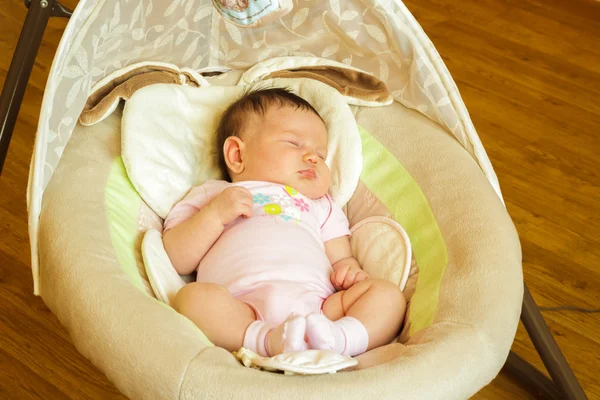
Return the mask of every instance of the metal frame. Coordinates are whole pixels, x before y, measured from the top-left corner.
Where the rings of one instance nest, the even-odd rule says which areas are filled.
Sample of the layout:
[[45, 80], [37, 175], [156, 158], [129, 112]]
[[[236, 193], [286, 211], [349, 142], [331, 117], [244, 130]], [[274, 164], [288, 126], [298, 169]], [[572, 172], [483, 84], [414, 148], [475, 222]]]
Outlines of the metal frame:
[[46, 26], [51, 16], [70, 17], [72, 11], [53, 0], [25, 0], [25, 5], [29, 8], [6, 78], [0, 99], [0, 175], [3, 168], [9, 145], [25, 91]]
[[[543, 398], [552, 399], [584, 400], [588, 399], [555, 341], [526, 285], [525, 289], [521, 319], [534, 345], [550, 375], [551, 379], [511, 351], [503, 368], [521, 381], [532, 391]], [[0, 173], [1, 175], [9, 144], [28, 80], [49, 18], [53, 16], [69, 18], [73, 12], [54, 0], [24, 0], [26, 6], [29, 10], [11, 63], [0, 99]]]
[[587, 397], [556, 342], [529, 290], [525, 284], [521, 320], [547, 370], [552, 380], [511, 351], [505, 365], [504, 369], [522, 382], [531, 390], [545, 398], [554, 399], [583, 400]]

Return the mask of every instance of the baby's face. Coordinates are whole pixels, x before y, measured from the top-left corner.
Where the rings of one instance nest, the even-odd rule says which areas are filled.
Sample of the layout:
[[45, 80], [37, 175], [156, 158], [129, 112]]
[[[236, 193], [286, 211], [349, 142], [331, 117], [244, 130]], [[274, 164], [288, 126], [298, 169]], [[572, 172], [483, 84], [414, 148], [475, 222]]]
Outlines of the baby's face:
[[320, 117], [312, 112], [289, 106], [280, 107], [272, 106], [267, 111], [263, 117], [257, 116], [254, 123], [249, 123], [244, 135], [245, 150], [244, 155], [244, 163], [245, 169], [242, 174], [244, 180], [256, 180], [272, 182], [290, 186], [309, 198], [314, 199], [324, 196], [327, 192], [331, 184], [331, 176], [330, 171], [326, 164], [328, 134], [325, 126]]

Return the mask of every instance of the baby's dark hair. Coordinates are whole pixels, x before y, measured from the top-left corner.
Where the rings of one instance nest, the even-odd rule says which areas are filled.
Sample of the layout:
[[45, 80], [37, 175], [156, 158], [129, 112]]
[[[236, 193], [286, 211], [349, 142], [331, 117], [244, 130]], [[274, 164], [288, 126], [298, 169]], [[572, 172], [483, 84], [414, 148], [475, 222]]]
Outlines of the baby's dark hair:
[[307, 101], [293, 93], [289, 88], [271, 88], [251, 87], [248, 91], [244, 92], [241, 97], [229, 106], [222, 115], [216, 133], [217, 139], [216, 148], [218, 164], [223, 176], [226, 180], [230, 180], [228, 171], [223, 152], [223, 147], [226, 139], [231, 136], [240, 137], [244, 129], [252, 114], [257, 115], [264, 116], [271, 105], [281, 107], [290, 106], [307, 111], [311, 111], [320, 117], [318, 113]]

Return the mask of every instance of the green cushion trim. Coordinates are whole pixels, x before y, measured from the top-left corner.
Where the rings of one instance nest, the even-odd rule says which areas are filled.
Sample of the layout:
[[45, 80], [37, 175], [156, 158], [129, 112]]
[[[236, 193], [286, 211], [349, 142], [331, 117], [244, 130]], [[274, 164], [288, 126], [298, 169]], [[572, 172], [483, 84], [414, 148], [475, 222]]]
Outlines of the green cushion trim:
[[107, 181], [105, 189], [105, 203], [112, 245], [115, 250], [118, 261], [131, 283], [142, 291], [146, 293], [141, 276], [139, 274], [135, 257], [135, 242], [137, 234], [137, 216], [139, 208], [141, 204], [141, 198], [129, 180], [121, 157], [119, 156], [113, 162]]
[[[129, 179], [120, 155], [113, 161], [105, 189], [105, 203], [112, 245], [116, 252], [118, 262], [132, 284], [143, 292], [147, 293], [137, 267], [135, 251], [137, 233], [137, 216], [142, 200], [140, 196]], [[190, 321], [186, 320], [198, 330], [201, 340], [208, 346], [214, 346], [202, 331]], [[166, 304], [159, 302], [160, 306], [171, 308]]]
[[361, 175], [361, 180], [389, 210], [397, 222], [402, 225], [410, 238], [414, 256], [419, 267], [419, 273], [415, 292], [412, 298], [408, 319], [410, 323], [410, 331], [411, 335], [432, 324], [437, 308], [441, 281], [447, 265], [447, 250], [442, 236], [428, 202], [419, 186], [397, 159], [389, 151], [364, 129], [359, 127], [362, 142], [363, 156], [363, 169]]

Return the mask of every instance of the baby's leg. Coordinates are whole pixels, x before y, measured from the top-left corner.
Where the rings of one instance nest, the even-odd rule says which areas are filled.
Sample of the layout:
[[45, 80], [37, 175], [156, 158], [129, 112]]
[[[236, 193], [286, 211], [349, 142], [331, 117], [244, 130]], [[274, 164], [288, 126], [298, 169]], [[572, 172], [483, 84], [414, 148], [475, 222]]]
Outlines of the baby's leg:
[[229, 351], [237, 351], [243, 346], [246, 329], [257, 319], [254, 310], [248, 305], [236, 299], [222, 286], [210, 283], [194, 282], [185, 286], [177, 293], [174, 303], [175, 310], [187, 317], [199, 327], [212, 343]]
[[[360, 336], [362, 327], [357, 322], [361, 322], [368, 336], [365, 351], [391, 342], [399, 331], [405, 314], [406, 302], [404, 296], [397, 286], [386, 280], [369, 279], [358, 283], [347, 290], [338, 292], [328, 298], [323, 305], [323, 315], [331, 321], [338, 321], [333, 323], [326, 321], [319, 314], [311, 314], [307, 320], [307, 333], [310, 339], [314, 336], [314, 340], [323, 342], [326, 337], [320, 336], [331, 332], [338, 338], [335, 340], [352, 340], [356, 338], [345, 338], [345, 333]], [[345, 347], [338, 344], [337, 349]]]
[[188, 318], [200, 328], [212, 343], [229, 351], [237, 351], [243, 346], [248, 348], [262, 356], [272, 356], [285, 352], [303, 351], [308, 347], [304, 341], [306, 324], [305, 318], [290, 315], [287, 320], [277, 326], [261, 321], [257, 321], [257, 317], [253, 309], [247, 304], [234, 298], [225, 288], [219, 285], [210, 283], [194, 282], [185, 286], [177, 293], [173, 307], [180, 313]]

